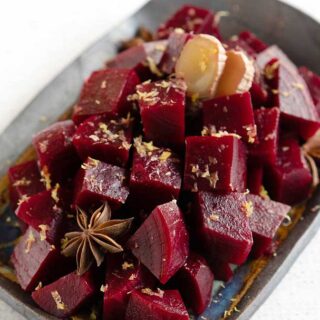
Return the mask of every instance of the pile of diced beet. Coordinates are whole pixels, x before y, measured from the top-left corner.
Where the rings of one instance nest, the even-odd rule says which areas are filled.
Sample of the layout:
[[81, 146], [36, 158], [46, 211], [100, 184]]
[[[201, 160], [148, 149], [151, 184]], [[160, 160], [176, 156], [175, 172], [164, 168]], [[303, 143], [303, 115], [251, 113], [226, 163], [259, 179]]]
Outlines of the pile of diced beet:
[[[106, 64], [105, 68], [92, 73], [85, 82], [71, 120], [57, 122], [34, 136], [33, 144], [38, 159], [10, 167], [9, 173], [11, 204], [26, 230], [13, 252], [12, 260], [21, 288], [28, 291], [37, 305], [50, 314], [62, 318], [74, 315], [80, 310], [90, 311], [93, 305], [102, 305], [101, 316], [104, 320], [165, 319], [190, 319], [187, 310], [200, 315], [210, 303], [214, 279], [228, 281], [233, 275], [229, 264], [242, 265], [246, 260], [272, 253], [278, 229], [292, 206], [304, 201], [309, 196], [312, 186], [312, 177], [301, 148], [302, 144], [315, 134], [320, 127], [320, 77], [305, 67], [297, 68], [278, 46], [268, 46], [249, 31], [223, 40], [224, 47], [242, 51], [253, 61], [256, 70], [251, 89], [246, 92], [196, 101], [187, 94], [187, 86], [183, 79], [175, 79], [172, 75], [183, 46], [196, 34], [209, 34], [221, 39], [214, 12], [191, 6], [184, 6], [158, 28], [153, 42], [143, 43], [123, 51]], [[66, 232], [77, 230], [75, 215], [77, 206], [89, 213], [107, 201], [112, 210], [112, 218], [135, 217], [134, 225], [124, 243], [125, 252], [118, 254], [106, 254], [105, 263], [99, 268], [94, 266], [81, 277], [76, 272], [75, 259], [61, 255], [61, 240]]]

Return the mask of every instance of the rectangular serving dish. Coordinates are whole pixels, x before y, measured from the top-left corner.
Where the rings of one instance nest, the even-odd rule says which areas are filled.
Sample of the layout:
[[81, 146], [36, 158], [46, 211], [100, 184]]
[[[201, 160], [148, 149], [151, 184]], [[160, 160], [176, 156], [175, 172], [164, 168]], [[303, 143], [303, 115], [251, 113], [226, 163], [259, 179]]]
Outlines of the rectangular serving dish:
[[[154, 29], [182, 4], [191, 3], [218, 11], [222, 10], [230, 12], [230, 17], [222, 21], [223, 35], [229, 36], [245, 29], [250, 29], [267, 42], [279, 44], [297, 64], [304, 64], [320, 74], [318, 59], [320, 55], [320, 25], [300, 12], [275, 0], [216, 0], [213, 4], [211, 0], [190, 1], [178, 0], [152, 0], [139, 11], [113, 29], [80, 56], [39, 93], [35, 98], [0, 136], [0, 176], [3, 177], [0, 181], [0, 264], [0, 298], [9, 304], [28, 319], [56, 319], [39, 310], [32, 302], [29, 294], [24, 293], [16, 283], [12, 282], [12, 276], [6, 265], [14, 242], [18, 235], [18, 229], [14, 222], [14, 216], [8, 206], [8, 194], [6, 172], [11, 164], [25, 161], [34, 157], [33, 149], [25, 146], [30, 145], [32, 135], [60, 117], [68, 118], [70, 108], [76, 100], [84, 80], [93, 70], [101, 68], [106, 60], [114, 56], [120, 41], [132, 37], [136, 29], [141, 26]], [[320, 224], [320, 217], [315, 210], [320, 202], [320, 189], [317, 189], [307, 204], [293, 211], [293, 222], [280, 230], [279, 236], [282, 241], [275, 257], [263, 258], [249, 262], [237, 269], [233, 280], [224, 287], [215, 286], [215, 293], [212, 304], [199, 319], [208, 319], [215, 320], [224, 317], [231, 319], [249, 319], [255, 311], [272, 291], [316, 232]], [[44, 116], [48, 119], [45, 123], [39, 120]], [[300, 39], [299, 44], [293, 39]]]

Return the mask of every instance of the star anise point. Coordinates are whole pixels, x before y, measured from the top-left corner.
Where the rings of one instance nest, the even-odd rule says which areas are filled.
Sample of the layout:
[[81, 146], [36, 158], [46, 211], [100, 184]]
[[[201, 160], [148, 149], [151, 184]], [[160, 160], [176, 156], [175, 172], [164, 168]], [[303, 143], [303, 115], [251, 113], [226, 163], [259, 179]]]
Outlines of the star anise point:
[[107, 202], [95, 211], [89, 219], [86, 213], [81, 209], [77, 207], [77, 221], [80, 231], [74, 231], [66, 233], [64, 238], [62, 241], [62, 254], [68, 257], [72, 256], [76, 256], [78, 274], [81, 275], [87, 271], [88, 271], [94, 261], [96, 262], [97, 266], [101, 265], [104, 259], [106, 252], [113, 253], [123, 252], [123, 247], [113, 239], [119, 238], [130, 230], [133, 218], [111, 220], [111, 210]]

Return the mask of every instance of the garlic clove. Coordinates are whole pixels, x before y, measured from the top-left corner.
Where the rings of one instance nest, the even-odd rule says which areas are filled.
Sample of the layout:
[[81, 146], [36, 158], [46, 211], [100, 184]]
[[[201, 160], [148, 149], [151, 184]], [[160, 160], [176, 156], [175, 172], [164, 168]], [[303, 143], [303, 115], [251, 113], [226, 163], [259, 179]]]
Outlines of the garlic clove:
[[184, 79], [187, 85], [187, 92], [189, 96], [200, 98], [210, 98], [214, 96], [218, 81], [223, 71], [226, 59], [225, 49], [219, 40], [212, 36], [204, 34], [200, 34], [194, 36], [185, 44], [179, 57], [176, 63], [175, 69], [176, 77]]
[[230, 50], [226, 52], [227, 58], [223, 72], [219, 80], [215, 96], [218, 97], [222, 96], [226, 96], [238, 93], [242, 93], [247, 91], [251, 88], [254, 76], [255, 69], [254, 68], [253, 61], [248, 58], [244, 52], [234, 50]]

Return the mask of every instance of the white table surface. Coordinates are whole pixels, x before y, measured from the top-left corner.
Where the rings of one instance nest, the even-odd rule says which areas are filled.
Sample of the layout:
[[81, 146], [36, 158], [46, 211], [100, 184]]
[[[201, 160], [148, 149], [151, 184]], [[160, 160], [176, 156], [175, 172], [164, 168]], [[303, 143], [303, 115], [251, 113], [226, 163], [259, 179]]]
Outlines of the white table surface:
[[[0, 37], [1, 41], [0, 58], [0, 86], [1, 90], [0, 99], [0, 133], [19, 112], [46, 84], [87, 47], [119, 21], [127, 16], [144, 4], [147, 0], [93, 0], [89, 1], [75, 0], [57, 0], [53, 1], [35, 0], [12, 0], [1, 2], [0, 13]], [[319, 255], [320, 231], [316, 236], [301, 255], [267, 301], [263, 305], [251, 319], [255, 320], [320, 320], [320, 253]], [[286, 0], [291, 4], [320, 20], [320, 5], [318, 0]], [[0, 319], [20, 320], [25, 319], [0, 300]]]

